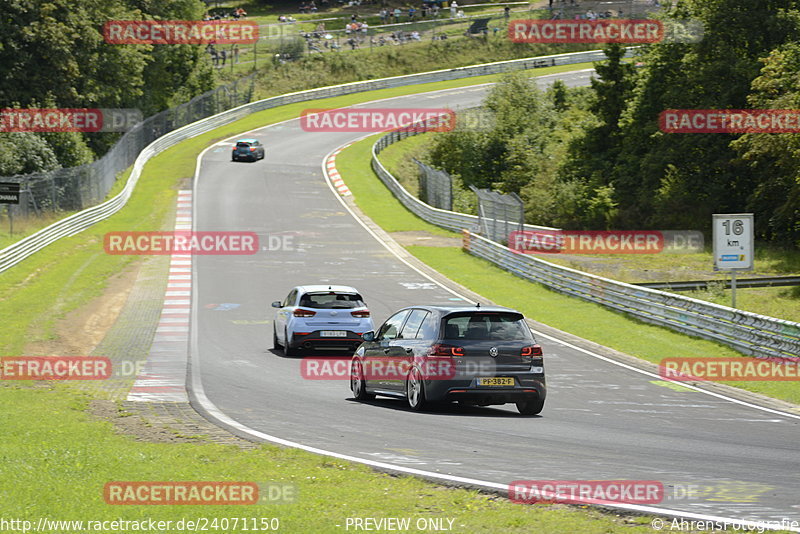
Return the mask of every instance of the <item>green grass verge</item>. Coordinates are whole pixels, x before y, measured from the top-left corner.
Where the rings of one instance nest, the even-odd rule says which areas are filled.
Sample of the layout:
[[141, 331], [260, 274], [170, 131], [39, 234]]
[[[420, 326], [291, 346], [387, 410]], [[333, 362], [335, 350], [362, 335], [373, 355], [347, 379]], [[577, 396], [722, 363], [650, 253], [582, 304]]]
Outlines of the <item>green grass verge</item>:
[[343, 158], [339, 155], [336, 160], [337, 168], [342, 175], [347, 177], [347, 185], [364, 211], [369, 213], [371, 218], [385, 230], [389, 232], [404, 231], [426, 231], [436, 235], [455, 236], [459, 235], [426, 222], [404, 208], [381, 182], [363, 171], [364, 165], [368, 167], [371, 159], [371, 146], [381, 134], [369, 137], [365, 142], [356, 143], [341, 153], [347, 153], [347, 157]]
[[[654, 363], [666, 357], [720, 357], [741, 356], [737, 351], [722, 345], [677, 333], [666, 328], [646, 324], [598, 305], [550, 291], [541, 285], [529, 282], [500, 269], [489, 262], [470, 255], [456, 247], [438, 247], [408, 246], [408, 250], [418, 258], [449, 278], [499, 304], [520, 310], [528, 317], [567, 332]], [[421, 230], [431, 226], [407, 211], [371, 170], [369, 154], [374, 138], [370, 138], [352, 145], [337, 155], [337, 168], [351, 191], [358, 206], [377, 223], [382, 226], [388, 221], [387, 231]], [[796, 382], [726, 382], [731, 385], [794, 403], [800, 404], [800, 388]]]
[[[611, 514], [559, 506], [524, 506], [484, 496], [472, 491], [447, 489], [409, 477], [392, 477], [373, 473], [367, 468], [298, 451], [265, 446], [251, 452], [223, 445], [143, 443], [115, 434], [110, 423], [93, 420], [85, 411], [91, 396], [62, 384], [33, 388], [9, 382], [0, 382], [0, 398], [3, 408], [4, 438], [0, 444], [0, 517], [35, 520], [40, 516], [68, 520], [161, 519], [232, 517], [279, 517], [283, 532], [341, 532], [346, 517], [371, 517], [452, 518], [454, 532], [561, 532], [594, 533], [619, 531], [648, 533], [647, 518], [627, 519]], [[169, 220], [179, 185], [193, 175], [196, 153], [213, 141], [259, 126], [294, 117], [307, 103], [266, 111], [185, 142], [158, 155], [146, 165], [130, 203], [116, 215], [71, 238], [61, 240], [5, 273], [0, 281], [0, 320], [4, 321], [0, 344], [5, 355], [21, 354], [27, 343], [52, 337], [56, 320], [102, 292], [111, 277], [137, 260], [130, 257], [105, 255], [102, 248], [103, 234], [116, 230], [160, 230]], [[112, 480], [230, 480], [264, 482], [290, 482], [298, 485], [298, 503], [242, 507], [111, 506], [103, 503], [102, 486]], [[393, 90], [329, 100], [315, 105], [340, 106], [399, 93]]]

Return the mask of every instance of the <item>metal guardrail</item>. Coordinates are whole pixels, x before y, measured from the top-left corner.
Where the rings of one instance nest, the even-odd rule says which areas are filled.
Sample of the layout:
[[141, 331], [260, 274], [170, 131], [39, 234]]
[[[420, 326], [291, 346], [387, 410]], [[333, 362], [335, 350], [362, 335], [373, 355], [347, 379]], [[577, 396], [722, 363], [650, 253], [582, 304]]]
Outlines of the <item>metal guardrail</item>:
[[619, 282], [550, 263], [528, 255], [517, 253], [504, 246], [467, 232], [464, 238], [464, 248], [471, 254], [483, 258], [520, 277], [542, 284], [555, 291], [574, 296], [632, 315], [645, 322], [668, 327], [679, 332], [726, 344], [746, 354], [759, 357], [796, 358], [800, 355], [800, 323], [764, 316], [661, 291]]
[[148, 145], [140, 152], [133, 165], [133, 170], [123, 190], [112, 199], [63, 219], [5, 248], [0, 251], [0, 273], [8, 269], [61, 238], [74, 235], [119, 211], [128, 201], [146, 163], [151, 157], [184, 140], [238, 120], [252, 113], [288, 104], [375, 90], [500, 73], [514, 71], [603, 60], [605, 56], [601, 50], [590, 51], [505, 61], [444, 70], [351, 83], [286, 94], [246, 104], [193, 123], [163, 135]]

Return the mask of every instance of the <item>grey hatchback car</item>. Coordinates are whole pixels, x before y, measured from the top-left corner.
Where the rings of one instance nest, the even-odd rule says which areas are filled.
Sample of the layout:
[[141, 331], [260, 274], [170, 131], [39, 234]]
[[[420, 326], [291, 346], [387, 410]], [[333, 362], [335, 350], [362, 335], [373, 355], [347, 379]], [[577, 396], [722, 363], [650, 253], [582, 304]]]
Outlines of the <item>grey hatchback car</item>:
[[351, 361], [350, 386], [356, 400], [372, 400], [376, 395], [405, 398], [412, 410], [421, 411], [433, 403], [457, 401], [466, 404], [482, 406], [515, 403], [520, 414], [535, 415], [542, 411], [546, 395], [546, 388], [542, 348], [536, 342], [521, 313], [512, 309], [500, 307], [463, 307], [411, 306], [396, 312], [375, 332], [366, 332]]
[[248, 160], [255, 161], [265, 158], [265, 147], [256, 139], [248, 138], [238, 140], [233, 147], [232, 152], [232, 161]]

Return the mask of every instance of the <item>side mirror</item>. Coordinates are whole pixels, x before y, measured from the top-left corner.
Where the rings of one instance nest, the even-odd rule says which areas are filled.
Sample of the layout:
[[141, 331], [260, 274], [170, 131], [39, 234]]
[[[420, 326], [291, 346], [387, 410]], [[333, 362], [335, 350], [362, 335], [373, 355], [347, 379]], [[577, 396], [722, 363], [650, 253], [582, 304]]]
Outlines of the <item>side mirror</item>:
[[270, 305], [274, 308], [281, 308], [282, 306], [281, 302], [279, 301], [275, 301]]
[[369, 331], [367, 332], [366, 332], [361, 336], [364, 341], [369, 342], [374, 341], [375, 337], [375, 333], [373, 331]]

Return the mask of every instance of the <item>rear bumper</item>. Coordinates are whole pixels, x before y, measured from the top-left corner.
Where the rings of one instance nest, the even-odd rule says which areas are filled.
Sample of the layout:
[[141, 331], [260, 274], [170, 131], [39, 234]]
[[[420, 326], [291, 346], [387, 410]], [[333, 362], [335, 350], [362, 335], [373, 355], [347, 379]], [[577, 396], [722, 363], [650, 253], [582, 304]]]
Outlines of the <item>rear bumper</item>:
[[320, 329], [305, 335], [291, 334], [292, 341], [290, 344], [290, 348], [298, 348], [330, 350], [355, 350], [363, 341], [360, 334], [348, 330], [346, 337], [332, 337], [322, 336]]
[[433, 401], [464, 401], [484, 405], [490, 405], [541, 400], [546, 399], [546, 386], [543, 375], [516, 375], [516, 385], [512, 387], [501, 387], [477, 386], [474, 380], [463, 381], [451, 380], [433, 380], [425, 382], [427, 399]]

